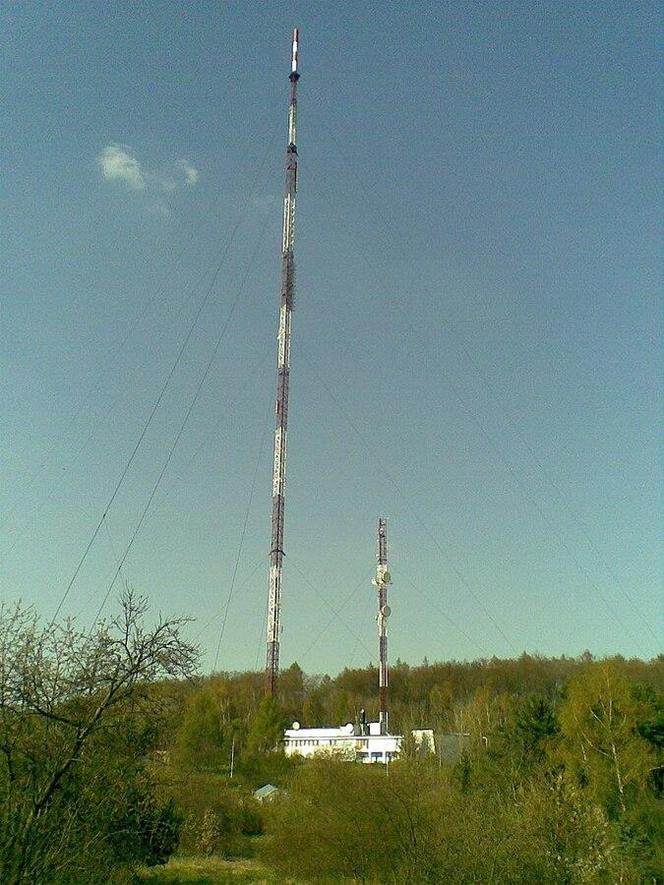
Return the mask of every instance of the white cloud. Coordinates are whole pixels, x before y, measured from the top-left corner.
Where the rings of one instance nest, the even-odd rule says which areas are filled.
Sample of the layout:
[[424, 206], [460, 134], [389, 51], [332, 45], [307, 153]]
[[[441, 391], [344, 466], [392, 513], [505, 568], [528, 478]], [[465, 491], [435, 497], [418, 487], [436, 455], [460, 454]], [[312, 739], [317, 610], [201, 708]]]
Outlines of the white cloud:
[[184, 173], [185, 179], [185, 183], [190, 186], [195, 185], [199, 180], [200, 175], [199, 170], [186, 160], [180, 160], [179, 165]]
[[106, 146], [98, 158], [98, 163], [104, 178], [109, 180], [116, 179], [124, 181], [134, 190], [144, 190], [146, 186], [146, 179], [140, 163], [137, 158], [132, 155], [125, 146], [113, 143]]
[[182, 187], [192, 187], [198, 183], [200, 176], [198, 169], [190, 162], [184, 159], [169, 162], [160, 168], [153, 171], [143, 165], [127, 146], [116, 143], [109, 143], [103, 150], [97, 159], [103, 178], [107, 180], [117, 180], [125, 182], [132, 190], [147, 192], [154, 195], [159, 192], [164, 193], [172, 193]]

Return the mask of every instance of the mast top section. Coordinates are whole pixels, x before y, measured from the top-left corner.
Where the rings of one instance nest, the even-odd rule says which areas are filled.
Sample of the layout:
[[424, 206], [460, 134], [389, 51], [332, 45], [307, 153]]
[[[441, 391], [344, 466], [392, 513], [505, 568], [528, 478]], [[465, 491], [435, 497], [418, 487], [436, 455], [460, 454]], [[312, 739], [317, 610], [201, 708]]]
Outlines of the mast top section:
[[378, 541], [377, 558], [378, 562], [376, 576], [372, 583], [380, 589], [384, 589], [387, 585], [391, 583], [391, 576], [388, 570], [387, 559], [387, 519], [381, 518], [378, 522]]
[[299, 33], [299, 29], [293, 29], [292, 44], [291, 67], [291, 76], [295, 75], [295, 78], [299, 76], [297, 69], [298, 57]]

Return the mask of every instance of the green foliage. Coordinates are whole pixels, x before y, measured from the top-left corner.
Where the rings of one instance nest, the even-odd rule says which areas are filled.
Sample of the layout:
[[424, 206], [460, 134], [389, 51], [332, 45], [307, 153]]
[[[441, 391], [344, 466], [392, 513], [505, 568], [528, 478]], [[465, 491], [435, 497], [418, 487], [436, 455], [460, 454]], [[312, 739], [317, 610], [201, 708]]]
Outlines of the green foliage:
[[590, 665], [570, 681], [565, 702], [560, 709], [561, 737], [559, 754], [569, 772], [612, 814], [625, 813], [629, 804], [638, 800], [638, 794], [643, 790], [654, 761], [653, 751], [637, 731], [639, 708], [629, 681], [614, 662], [597, 662]]
[[179, 822], [171, 804], [160, 799], [143, 760], [150, 734], [145, 724], [160, 714], [150, 689], [152, 679], [190, 675], [196, 662], [196, 651], [179, 637], [181, 622], [161, 620], [152, 630], [144, 627], [145, 602], [128, 592], [122, 597], [119, 617], [89, 633], [77, 630], [71, 622], [41, 627], [35, 614], [20, 607], [0, 611], [0, 879], [3, 883], [36, 882], [105, 882], [116, 868], [136, 862], [159, 863], [165, 859], [176, 844]]
[[[390, 691], [392, 729], [405, 734], [401, 759], [388, 766], [363, 766], [328, 758], [307, 762], [283, 755], [282, 730], [295, 718], [310, 726], [355, 721], [361, 708], [376, 716], [376, 670], [372, 667], [345, 670], [337, 677], [307, 677], [296, 663], [282, 673], [277, 699], [265, 699], [262, 673], [215, 674], [194, 683], [166, 677], [190, 672], [194, 652], [178, 640], [176, 623], [146, 632], [141, 623], [142, 608], [129, 598], [122, 619], [89, 637], [69, 625], [41, 629], [30, 612], [2, 613], [0, 636], [0, 882], [109, 882], [121, 866], [163, 864], [179, 842], [179, 851], [208, 858], [250, 856], [258, 839], [278, 874], [308, 881], [351, 879], [381, 882], [664, 882], [664, 657], [652, 661], [522, 657], [514, 661], [490, 660], [394, 666]], [[434, 727], [441, 756], [423, 754], [410, 735], [411, 727]], [[270, 781], [282, 789], [274, 803], [257, 804], [252, 791]]]
[[645, 871], [656, 875], [656, 851], [627, 850], [604, 810], [561, 776], [534, 779], [513, 798], [505, 794], [492, 797], [491, 803], [482, 789], [461, 789], [448, 774], [430, 763], [395, 762], [387, 775], [382, 766], [353, 765], [332, 759], [318, 759], [301, 768], [287, 797], [275, 802], [267, 813], [268, 838], [261, 849], [265, 860], [285, 877], [300, 877], [306, 881], [345, 880], [397, 883], [551, 882], [556, 883], [638, 882]]
[[418, 881], [412, 877], [419, 865], [429, 868], [427, 838], [431, 828], [431, 819], [421, 798], [421, 784], [405, 775], [405, 767], [393, 766], [388, 779], [382, 766], [358, 766], [331, 758], [320, 758], [302, 767], [297, 774], [287, 797], [274, 803], [268, 811], [271, 837], [265, 848], [267, 859], [282, 873], [312, 881], [335, 877], [344, 877], [362, 880], [392, 881], [393, 872], [398, 870], [402, 876], [401, 881]]
[[559, 726], [552, 703], [545, 698], [537, 696], [526, 698], [516, 710], [513, 734], [525, 756], [530, 757], [541, 758], [544, 752], [545, 744], [559, 732]]
[[246, 750], [249, 754], [270, 753], [280, 750], [284, 727], [288, 724], [288, 716], [278, 701], [271, 697], [264, 697], [251, 721], [246, 744]]
[[[565, 684], [588, 665], [588, 657], [548, 659], [524, 654], [516, 660], [481, 660], [470, 662], [430, 663], [426, 666], [414, 667], [403, 664], [393, 667], [390, 689], [390, 724], [394, 731], [406, 730], [408, 726], [433, 728], [438, 732], [468, 732], [474, 753], [481, 753], [487, 737], [494, 744], [500, 729], [513, 725], [513, 712], [535, 697], [557, 717]], [[153, 689], [165, 708], [164, 723], [154, 735], [154, 748], [169, 751], [182, 767], [221, 772], [229, 769], [230, 742], [235, 735], [237, 759], [245, 754], [250, 726], [265, 694], [263, 673], [218, 673], [200, 680], [194, 687], [170, 683], [156, 684]], [[296, 663], [282, 672], [277, 700], [286, 726], [295, 719], [309, 726], [337, 725], [356, 720], [359, 710], [365, 708], [369, 719], [376, 717], [377, 675], [374, 667], [343, 670], [337, 677], [304, 675]], [[648, 662], [618, 659], [613, 662], [633, 686], [638, 686], [642, 692], [655, 692], [664, 686], [664, 657]], [[640, 720], [647, 718], [654, 705], [653, 698], [638, 700]], [[204, 695], [206, 700], [194, 701], [196, 695]], [[516, 734], [509, 740], [520, 740]], [[548, 739], [540, 745], [544, 749]]]
[[218, 775], [199, 773], [186, 773], [178, 779], [176, 771], [170, 770], [163, 775], [168, 782], [175, 806], [184, 820], [180, 841], [180, 850], [188, 854], [219, 855], [226, 857], [246, 856], [251, 853], [251, 838], [263, 832], [262, 808], [254, 799], [251, 791], [240, 784]]
[[460, 792], [465, 795], [470, 792], [472, 773], [472, 764], [470, 756], [466, 751], [462, 751], [458, 760], [453, 769], [454, 777], [456, 778]]
[[[438, 710], [438, 721], [458, 734], [461, 751], [455, 762], [420, 757], [406, 730], [402, 758], [389, 767], [352, 765], [329, 757], [308, 762], [296, 773], [288, 793], [268, 809], [263, 856], [283, 875], [313, 881], [349, 879], [382, 882], [467, 882], [634, 883], [663, 881], [664, 836], [663, 807], [652, 772], [659, 769], [662, 662], [594, 661], [587, 655], [580, 660], [545, 661], [524, 656], [517, 662], [487, 662], [480, 668], [487, 680], [470, 691], [451, 677], [457, 665], [430, 665], [426, 668], [401, 668], [400, 697], [410, 697], [411, 706], [400, 707], [401, 723], [423, 722], [423, 702]], [[361, 701], [359, 673], [347, 670], [338, 681], [317, 685], [317, 703], [337, 704], [343, 690], [347, 702], [351, 689]], [[446, 672], [439, 689], [429, 681], [442, 667]], [[523, 686], [511, 680], [516, 674], [523, 675]], [[456, 675], [472, 673], [459, 666]]]
[[173, 754], [181, 767], [196, 770], [225, 771], [229, 770], [234, 730], [232, 723], [225, 720], [223, 703], [213, 685], [206, 685], [198, 690], [189, 698], [184, 711]]
[[648, 744], [651, 749], [654, 761], [649, 773], [649, 781], [654, 794], [660, 798], [664, 798], [664, 691], [657, 691], [651, 686], [640, 684], [634, 686], [633, 693], [635, 699], [639, 705], [639, 720], [637, 724], [637, 732]]
[[303, 671], [295, 661], [290, 667], [280, 672], [279, 677], [278, 689], [280, 705], [286, 713], [289, 718], [294, 718], [302, 710], [306, 694], [305, 677]]
[[268, 782], [282, 784], [290, 779], [290, 773], [299, 765], [299, 760], [289, 758], [284, 755], [282, 747], [283, 732], [290, 718], [280, 703], [272, 697], [263, 697], [250, 721], [245, 745], [238, 763], [238, 771], [254, 789]]
[[634, 869], [639, 871], [644, 882], [664, 882], [664, 803], [653, 796], [646, 794], [640, 797], [640, 801], [629, 808], [617, 828], [620, 840], [620, 846], [626, 857], [630, 858]]
[[[662, 865], [661, 793], [658, 786], [662, 752], [662, 697], [664, 661], [594, 661], [592, 657], [549, 659], [525, 655], [516, 660], [436, 663], [420, 667], [395, 666], [390, 692], [392, 729], [405, 732], [404, 759], [389, 766], [360, 766], [327, 759], [311, 763], [284, 756], [279, 745], [283, 727], [297, 719], [308, 725], [340, 724], [355, 719], [363, 706], [371, 719], [376, 713], [376, 671], [371, 667], [343, 671], [337, 678], [308, 676], [295, 664], [283, 672], [277, 700], [264, 701], [262, 673], [215, 674], [190, 689], [156, 686], [177, 728], [157, 733], [155, 746], [170, 751], [169, 788], [184, 822], [180, 850], [228, 857], [251, 853], [256, 833], [265, 825], [268, 833], [258, 839], [280, 875], [312, 881], [358, 877], [376, 881], [637, 882], [658, 879]], [[456, 734], [459, 753], [422, 759], [408, 730], [420, 726], [434, 727], [440, 736]], [[623, 780], [622, 811], [614, 771], [607, 757], [587, 744], [606, 750], [612, 734]], [[276, 801], [257, 807], [250, 794], [268, 781], [283, 789]], [[599, 710], [611, 698], [613, 721], [608, 732]], [[229, 782], [230, 742], [235, 736], [235, 777]]]
[[266, 885], [273, 882], [284, 883], [281, 878], [277, 879], [273, 872], [254, 860], [226, 860], [214, 855], [206, 857], [202, 856], [193, 857], [187, 856], [172, 858], [165, 867], [139, 870], [135, 882], [161, 883], [161, 885], [239, 885], [243, 883], [247, 885]]

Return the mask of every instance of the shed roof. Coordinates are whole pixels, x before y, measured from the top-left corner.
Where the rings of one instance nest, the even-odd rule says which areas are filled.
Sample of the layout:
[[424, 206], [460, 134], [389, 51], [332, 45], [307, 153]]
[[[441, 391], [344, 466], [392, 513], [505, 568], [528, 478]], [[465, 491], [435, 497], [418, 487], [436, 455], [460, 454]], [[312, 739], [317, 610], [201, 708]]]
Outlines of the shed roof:
[[268, 783], [254, 791], [254, 797], [259, 800], [262, 800], [271, 796], [280, 790], [279, 788], [272, 784]]

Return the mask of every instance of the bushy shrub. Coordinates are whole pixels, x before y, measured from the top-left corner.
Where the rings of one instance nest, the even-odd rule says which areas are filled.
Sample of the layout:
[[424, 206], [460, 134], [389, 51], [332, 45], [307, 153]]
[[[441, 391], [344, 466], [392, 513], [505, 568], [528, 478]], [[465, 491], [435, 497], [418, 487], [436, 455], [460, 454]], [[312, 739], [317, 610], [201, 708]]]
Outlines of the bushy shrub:
[[263, 822], [260, 805], [246, 788], [219, 775], [188, 774], [179, 782], [171, 785], [176, 806], [183, 819], [179, 845], [180, 851], [189, 854], [219, 854], [225, 857], [250, 856], [253, 851], [251, 838], [263, 832]]

